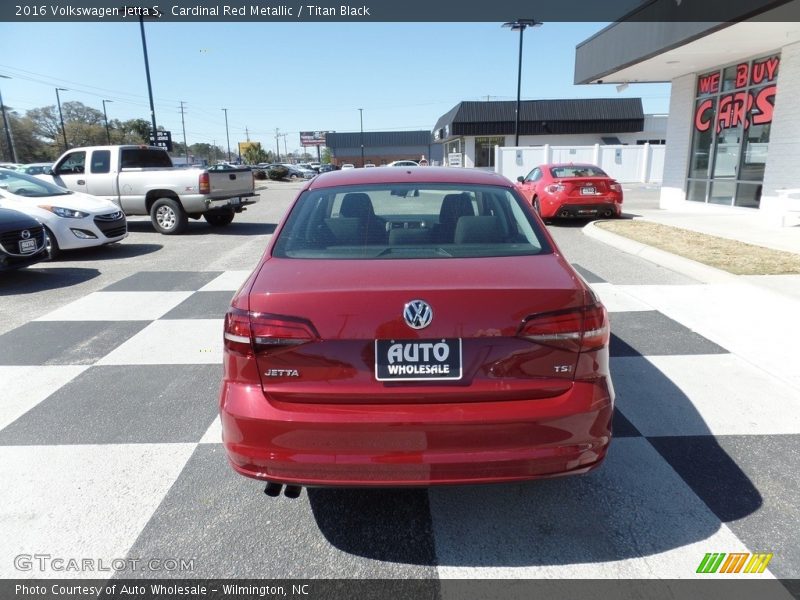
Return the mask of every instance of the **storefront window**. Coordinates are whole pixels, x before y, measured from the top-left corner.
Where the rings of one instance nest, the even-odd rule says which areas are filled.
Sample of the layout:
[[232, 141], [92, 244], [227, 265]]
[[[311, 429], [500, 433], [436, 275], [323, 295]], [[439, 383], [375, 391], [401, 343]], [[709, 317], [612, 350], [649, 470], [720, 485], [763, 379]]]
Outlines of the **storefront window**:
[[687, 185], [687, 200], [758, 208], [767, 156], [780, 55], [776, 55], [743, 62], [700, 75], [697, 83], [692, 146]]
[[503, 146], [505, 143], [505, 136], [498, 136], [496, 137], [478, 137], [475, 141], [475, 167], [494, 167], [494, 146]]

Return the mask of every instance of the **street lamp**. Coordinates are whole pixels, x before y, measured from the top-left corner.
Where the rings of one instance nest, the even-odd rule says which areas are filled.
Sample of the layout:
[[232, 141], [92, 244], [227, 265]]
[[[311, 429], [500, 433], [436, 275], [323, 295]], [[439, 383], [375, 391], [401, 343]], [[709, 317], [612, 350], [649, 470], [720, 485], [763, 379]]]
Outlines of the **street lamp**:
[[227, 108], [220, 109], [225, 113], [226, 132], [227, 144], [227, 160], [230, 164], [231, 157], [230, 146], [228, 125]]
[[361, 166], [363, 169], [365, 162], [365, 149], [364, 142], [363, 119], [363, 108], [359, 108], [360, 118], [360, 138], [361, 160]]
[[[17, 161], [16, 152], [11, 131], [10, 125], [6, 111], [6, 108], [2, 100], [2, 95], [0, 92], [0, 108], [2, 112], [6, 137], [10, 155], [11, 157], [11, 162], [16, 163]], [[4, 75], [0, 75], [3, 79], [11, 79], [11, 77]]]
[[520, 35], [519, 42], [518, 76], [517, 95], [515, 114], [515, 146], [519, 146], [519, 130], [520, 114], [521, 92], [522, 59], [523, 39], [523, 32], [528, 27], [538, 27], [543, 24], [532, 19], [518, 19], [512, 22], [505, 22], [502, 27], [508, 27], [513, 31], [519, 31]]
[[68, 150], [68, 146], [67, 139], [64, 124], [63, 116], [60, 99], [59, 91], [70, 91], [65, 88], [59, 88], [55, 88], [57, 98], [57, 102], [59, 113], [61, 126], [64, 145], [64, 151]]
[[141, 36], [147, 83], [149, 99], [151, 118], [153, 140], [153, 144], [157, 144], [157, 129], [151, 81], [148, 56], [144, 26], [143, 22], [144, 16], [140, 13], [140, 26]]
[[107, 139], [109, 146], [111, 143], [110, 132], [108, 119], [106, 109], [106, 102], [110, 103], [114, 101], [110, 100], [106, 100], [102, 100], [104, 116], [105, 121], [105, 125], [107, 133]]

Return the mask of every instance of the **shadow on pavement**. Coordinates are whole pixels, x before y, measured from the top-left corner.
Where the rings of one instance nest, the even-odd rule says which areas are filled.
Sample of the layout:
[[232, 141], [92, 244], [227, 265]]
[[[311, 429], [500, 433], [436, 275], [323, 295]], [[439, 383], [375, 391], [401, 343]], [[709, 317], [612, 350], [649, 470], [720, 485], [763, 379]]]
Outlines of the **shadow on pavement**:
[[28, 268], [10, 272], [4, 275], [2, 286], [0, 286], [0, 296], [11, 295], [31, 294], [47, 290], [67, 287], [88, 281], [100, 275], [100, 270], [88, 268], [61, 268], [57, 267], [49, 268], [42, 268], [30, 267]]

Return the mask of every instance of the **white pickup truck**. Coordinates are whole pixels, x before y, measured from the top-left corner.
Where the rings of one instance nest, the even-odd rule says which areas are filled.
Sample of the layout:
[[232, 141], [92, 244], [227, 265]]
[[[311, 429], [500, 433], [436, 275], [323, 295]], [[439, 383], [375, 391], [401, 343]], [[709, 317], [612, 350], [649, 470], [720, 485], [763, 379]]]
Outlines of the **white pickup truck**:
[[162, 147], [123, 145], [74, 148], [69, 150], [56, 160], [50, 172], [37, 176], [65, 188], [108, 199], [118, 205], [126, 215], [149, 215], [156, 230], [163, 234], [179, 234], [187, 228], [188, 218], [198, 219], [202, 216], [211, 226], [225, 226], [232, 222], [235, 214], [245, 210], [245, 206], [255, 203], [254, 178], [249, 168], [233, 168], [211, 171], [199, 168], [175, 168], [168, 154]]

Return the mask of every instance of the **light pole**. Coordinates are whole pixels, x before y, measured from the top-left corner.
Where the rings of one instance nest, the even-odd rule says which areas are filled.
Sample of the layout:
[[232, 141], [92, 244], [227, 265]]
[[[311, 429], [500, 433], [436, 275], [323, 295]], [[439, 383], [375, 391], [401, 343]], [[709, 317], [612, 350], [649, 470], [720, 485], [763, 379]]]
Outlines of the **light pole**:
[[144, 17], [143, 14], [140, 14], [140, 27], [142, 44], [145, 67], [149, 99], [152, 126], [153, 144], [157, 144], [157, 129], [153, 97], [150, 73], [148, 56], [145, 33], [143, 21]]
[[68, 150], [68, 146], [67, 139], [64, 124], [63, 116], [60, 99], [59, 91], [69, 91], [65, 88], [59, 88], [55, 88], [57, 98], [57, 102], [59, 113], [64, 146], [64, 151]]
[[522, 60], [523, 38], [524, 30], [528, 27], [538, 27], [543, 24], [532, 19], [518, 19], [512, 22], [505, 22], [502, 27], [508, 27], [513, 31], [519, 31], [520, 35], [519, 42], [518, 76], [517, 95], [515, 114], [515, 146], [519, 146], [519, 129], [520, 115], [521, 93]]
[[364, 154], [365, 150], [364, 143], [363, 120], [363, 108], [359, 108], [360, 116], [360, 136], [361, 158], [361, 166], [363, 169], [365, 162]]
[[107, 133], [107, 139], [109, 146], [111, 143], [109, 124], [106, 109], [106, 102], [110, 103], [114, 101], [110, 100], [106, 100], [102, 100], [104, 116], [105, 121], [105, 125]]
[[[2, 100], [2, 95], [0, 92], [0, 110], [1, 108], [4, 122], [5, 133], [11, 159], [11, 162], [16, 163], [17, 161], [16, 152], [11, 131], [10, 125], [6, 111], [6, 108]], [[11, 79], [11, 77], [4, 75], [0, 75], [3, 79]]]
[[229, 132], [228, 125], [227, 108], [220, 109], [225, 113], [226, 132], [227, 144], [227, 160], [230, 164], [231, 156], [230, 149]]

